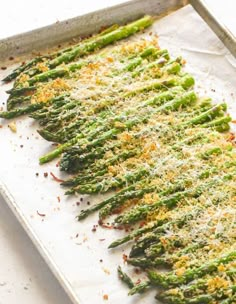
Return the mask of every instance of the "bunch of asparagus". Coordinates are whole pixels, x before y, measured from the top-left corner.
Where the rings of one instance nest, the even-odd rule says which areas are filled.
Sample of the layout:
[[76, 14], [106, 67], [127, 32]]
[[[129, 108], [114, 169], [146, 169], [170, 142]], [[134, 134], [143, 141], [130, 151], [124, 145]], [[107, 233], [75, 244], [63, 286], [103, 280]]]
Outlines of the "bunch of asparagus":
[[181, 57], [171, 58], [167, 50], [159, 48], [156, 37], [146, 39], [138, 37], [134, 40], [107, 47], [117, 41], [130, 36], [153, 24], [152, 17], [147, 16], [125, 26], [115, 25], [96, 35], [70, 48], [45, 56], [38, 57], [14, 70], [4, 81], [16, 80], [10, 92], [6, 112], [0, 112], [0, 117], [9, 119], [26, 113], [39, 122], [39, 134], [48, 141], [58, 143], [57, 148], [40, 158], [41, 165], [61, 155], [60, 169], [72, 175], [61, 184], [68, 189], [65, 195], [106, 193], [112, 190], [110, 197], [81, 211], [78, 217], [79, 222], [98, 210], [100, 225], [110, 216], [113, 228], [124, 227], [131, 232], [109, 245], [110, 250], [130, 241], [131, 248], [127, 263], [140, 268], [146, 273], [146, 280], [137, 284], [119, 267], [119, 276], [131, 289], [129, 294], [141, 293], [150, 288], [157, 288], [157, 299], [165, 303], [235, 303], [236, 280], [235, 273], [236, 252], [235, 241], [236, 230], [235, 187], [236, 173], [235, 150], [229, 130], [231, 118], [226, 114], [227, 107], [225, 103], [216, 104], [208, 98], [200, 98], [193, 90], [194, 78], [183, 70], [184, 61]]

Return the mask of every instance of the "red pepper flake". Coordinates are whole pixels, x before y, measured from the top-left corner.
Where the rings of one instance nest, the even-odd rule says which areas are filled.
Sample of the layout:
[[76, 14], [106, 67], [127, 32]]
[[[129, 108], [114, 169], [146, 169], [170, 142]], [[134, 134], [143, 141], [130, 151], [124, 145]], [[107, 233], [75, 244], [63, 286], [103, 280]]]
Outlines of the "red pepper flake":
[[95, 225], [93, 225], [93, 227], [91, 231], [94, 232], [98, 231], [97, 230]]
[[235, 140], [235, 134], [231, 133], [230, 133], [227, 139], [227, 141], [231, 141]]
[[103, 297], [104, 300], [108, 300], [108, 295], [106, 294], [104, 294]]
[[99, 218], [98, 224], [102, 226], [103, 225], [103, 221], [100, 219]]
[[80, 202], [76, 202], [76, 205], [79, 206], [80, 204]]
[[1, 67], [2, 70], [6, 70], [8, 68], [4, 66]]
[[47, 215], [42, 213], [40, 213], [37, 209], [37, 214], [42, 217], [45, 217]]
[[46, 172], [44, 172], [43, 175], [44, 177], [48, 177], [48, 173]]
[[11, 56], [10, 55], [9, 60], [14, 60], [14, 58], [15, 57]]
[[231, 122], [235, 124], [236, 122], [236, 120], [232, 120]]
[[139, 227], [142, 228], [145, 224], [144, 220], [143, 222], [140, 223]]
[[56, 165], [56, 167], [59, 167], [59, 162], [57, 162]]
[[112, 228], [119, 230], [124, 230], [124, 227], [120, 226], [115, 226]]
[[105, 228], [112, 229], [115, 227], [112, 225], [110, 225], [102, 223], [101, 226]]
[[124, 253], [122, 257], [124, 262], [125, 263], [126, 263], [128, 258], [129, 257], [125, 254]]
[[0, 128], [3, 128], [2, 124], [1, 126], [0, 124]]
[[134, 269], [135, 274], [140, 274], [141, 272], [141, 270], [137, 268]]
[[58, 203], [60, 203], [61, 199], [60, 200], [60, 196], [57, 196]]
[[139, 279], [134, 283], [137, 285], [139, 285], [141, 282], [141, 280]]
[[60, 179], [57, 177], [51, 172], [50, 173], [50, 174], [53, 178], [55, 181], [60, 182], [64, 182], [64, 180]]

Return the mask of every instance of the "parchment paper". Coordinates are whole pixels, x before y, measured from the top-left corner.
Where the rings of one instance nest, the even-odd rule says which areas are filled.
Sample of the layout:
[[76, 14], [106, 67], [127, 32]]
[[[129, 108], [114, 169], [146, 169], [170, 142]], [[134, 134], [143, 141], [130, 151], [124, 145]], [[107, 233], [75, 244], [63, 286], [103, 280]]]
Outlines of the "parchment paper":
[[[49, 173], [52, 172], [57, 176], [61, 176], [55, 162], [39, 167], [38, 158], [52, 148], [51, 144], [40, 138], [36, 131], [38, 124], [26, 117], [16, 120], [17, 133], [13, 133], [8, 127], [9, 121], [0, 121], [0, 168], [0, 179], [5, 183], [15, 199], [23, 214], [44, 247], [47, 251], [77, 295], [79, 304], [98, 304], [107, 303], [118, 304], [122, 303], [129, 304], [147, 304], [157, 303], [154, 298], [155, 292], [154, 290], [144, 294], [131, 297], [127, 296], [128, 290], [118, 279], [116, 269], [119, 264], [127, 269], [123, 262], [123, 254], [128, 253], [128, 246], [111, 251], [107, 251], [107, 246], [115, 239], [121, 236], [124, 232], [115, 230], [111, 230], [98, 227], [95, 233], [92, 226], [97, 224], [97, 213], [83, 221], [78, 223], [75, 218], [79, 211], [87, 207], [88, 201], [92, 203], [100, 198], [84, 198], [79, 207], [75, 202], [80, 202], [80, 197], [69, 198], [64, 196], [64, 190], [51, 177]], [[190, 5], [176, 12], [155, 22], [154, 26], [148, 32], [156, 33], [159, 37], [160, 47], [169, 49], [173, 56], [182, 55], [187, 61], [186, 70], [193, 74], [196, 80], [196, 90], [202, 95], [210, 96], [217, 102], [227, 101], [229, 107], [229, 111], [233, 118], [236, 119], [235, 105], [236, 101], [236, 62], [216, 36], [193, 10]], [[3, 92], [11, 86], [2, 84], [0, 94], [1, 102], [5, 102], [7, 95]], [[133, 268], [128, 268], [129, 273], [135, 277]], [[10, 73], [8, 68], [7, 72], [1, 72], [1, 79], [6, 73]], [[104, 300], [103, 295], [108, 295], [108, 300]], [[48, 177], [44, 177], [44, 173], [48, 173]]]

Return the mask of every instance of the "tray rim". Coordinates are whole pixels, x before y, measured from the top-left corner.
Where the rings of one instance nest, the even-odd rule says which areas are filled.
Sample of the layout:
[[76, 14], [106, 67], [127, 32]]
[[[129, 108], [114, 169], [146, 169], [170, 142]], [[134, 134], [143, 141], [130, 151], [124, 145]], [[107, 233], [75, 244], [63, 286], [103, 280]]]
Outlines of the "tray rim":
[[214, 15], [212, 11], [212, 10], [209, 9], [204, 0], [189, 0], [189, 2], [195, 10], [202, 18], [214, 32], [217, 36], [227, 48], [234, 57], [236, 58], [236, 38], [230, 30], [225, 26], [223, 22], [219, 21]]
[[[110, 22], [107, 20], [100, 24], [96, 30], [86, 28], [86, 32], [80, 32], [79, 28], [76, 24], [84, 20], [84, 22], [90, 22], [96, 17], [101, 19], [105, 12], [106, 17], [110, 13], [124, 9], [132, 11], [131, 7], [140, 6], [150, 4], [150, 8], [156, 1], [155, 0], [126, 0], [125, 2], [105, 8], [97, 10], [75, 17], [44, 26], [28, 31], [4, 38], [0, 40], [0, 62], [4, 62], [11, 56], [21, 57], [29, 54], [36, 50], [39, 51], [45, 51], [60, 43], [67, 42], [75, 38], [92, 34], [97, 32], [104, 26], [109, 26], [115, 22]], [[163, 6], [168, 7], [168, 3], [173, 4], [169, 8], [174, 11], [190, 3], [188, 0], [159, 0], [159, 2], [163, 2]], [[146, 13], [141, 11], [135, 15], [129, 13], [129, 17], [124, 20], [120, 17], [115, 21], [122, 25], [126, 22], [130, 22], [141, 17]], [[42, 44], [41, 34], [45, 36], [46, 44]], [[47, 39], [53, 34], [54, 40]], [[148, 13], [153, 16], [151, 8], [150, 9]], [[22, 43], [23, 39], [25, 43]]]
[[58, 266], [54, 261], [46, 247], [42, 244], [39, 238], [32, 228], [30, 224], [22, 212], [16, 201], [14, 197], [8, 189], [6, 185], [0, 180], [0, 196], [7, 205], [12, 212], [16, 219], [32, 242], [34, 246], [41, 256], [46, 264], [49, 268], [60, 285], [64, 290], [72, 302], [74, 304], [79, 304], [76, 294], [73, 289], [73, 288], [64, 275], [63, 275]]
[[[22, 212], [13, 196], [10, 192], [5, 184], [0, 179], [0, 195], [11, 210], [15, 217], [31, 240], [35, 247], [42, 257], [55, 277], [70, 299], [75, 304], [79, 304], [79, 301], [73, 288], [51, 256], [45, 246], [41, 242], [37, 235], [32, 228], [30, 224]], [[224, 25], [216, 19], [208, 9], [203, 0], [192, 0], [186, 1], [184, 0], [174, 1], [180, 5], [171, 7], [176, 10], [190, 3], [197, 12], [209, 25], [234, 56], [236, 56], [236, 39]], [[15, 39], [22, 39], [22, 37], [29, 35], [33, 35], [42, 31], [49, 30], [56, 26], [61, 26], [65, 24], [69, 21], [75, 21], [81, 18], [93, 16], [97, 13], [108, 12], [128, 6], [143, 2], [143, 0], [131, 0], [117, 5], [111, 6], [108, 8], [102, 9], [83, 15], [62, 21], [58, 24], [54, 24], [46, 26], [30, 31], [5, 38], [0, 40], [0, 48], [3, 43], [11, 41]], [[148, 3], [154, 0], [147, 0]], [[1, 48], [0, 50], [0, 58], [1, 56]]]
[[[21, 210], [16, 201], [14, 197], [8, 189], [6, 185], [0, 180], [0, 196], [6, 203], [9, 208], [12, 212], [14, 216], [25, 232], [30, 239], [32, 243], [41, 256], [60, 285], [64, 290], [73, 304], [80, 304], [78, 297], [72, 286], [60, 270], [60, 268], [55, 262], [47, 249], [41, 242], [39, 238], [32, 228], [29, 222]], [[1, 46], [5, 43], [11, 42], [10, 44], [16, 39], [21, 41], [25, 36], [30, 36], [41, 33], [43, 31], [47, 31], [56, 27], [57, 28], [67, 24], [68, 21], [76, 21], [84, 17], [89, 18], [94, 15], [103, 13], [104, 12], [111, 12], [114, 10], [118, 10], [124, 7], [130, 6], [134, 6], [138, 3], [147, 2], [154, 2], [157, 0], [128, 0], [126, 2], [103, 9], [97, 10], [90, 13], [85, 14], [78, 17], [67, 19], [57, 24], [53, 24], [42, 27], [29, 31], [8, 37], [0, 40], [0, 63], [1, 61]], [[190, 3], [184, 0], [159, 0], [167, 3], [167, 1], [177, 3], [177, 5], [172, 5], [171, 10], [174, 11]], [[29, 55], [32, 50], [18, 55], [13, 55], [20, 57]], [[6, 57], [3, 61], [7, 59]], [[52, 44], [55, 45], [55, 42]], [[131, 18], [134, 20], [135, 18]]]

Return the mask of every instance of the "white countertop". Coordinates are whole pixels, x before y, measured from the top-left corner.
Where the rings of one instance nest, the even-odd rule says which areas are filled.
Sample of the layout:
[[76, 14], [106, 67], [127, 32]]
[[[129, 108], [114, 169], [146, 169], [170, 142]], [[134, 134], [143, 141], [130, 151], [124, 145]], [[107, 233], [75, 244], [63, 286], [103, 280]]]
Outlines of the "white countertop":
[[[30, 303], [39, 304], [49, 304], [53, 303], [62, 304], [72, 304], [49, 270], [14, 217], [11, 212], [6, 206], [4, 202], [0, 202], [0, 259], [1, 263], [0, 280], [0, 304]], [[84, 1], [78, 0], [61, 0], [57, 2], [48, 0], [39, 0], [35, 1], [25, 0], [6, 0], [1, 8], [0, 13], [0, 38], [4, 38], [18, 33], [26, 31], [79, 15], [108, 6], [120, 3], [125, 1], [119, 0], [98, 0], [100, 1], [88, 0]], [[234, 13], [236, 6], [235, 0], [227, 0], [223, 1], [217, 0], [205, 0], [215, 13], [236, 36], [236, 21]]]

